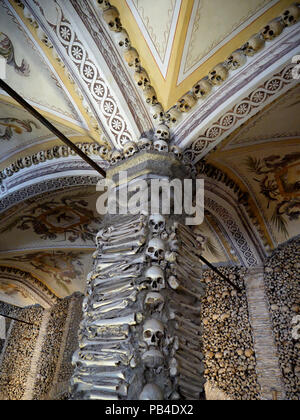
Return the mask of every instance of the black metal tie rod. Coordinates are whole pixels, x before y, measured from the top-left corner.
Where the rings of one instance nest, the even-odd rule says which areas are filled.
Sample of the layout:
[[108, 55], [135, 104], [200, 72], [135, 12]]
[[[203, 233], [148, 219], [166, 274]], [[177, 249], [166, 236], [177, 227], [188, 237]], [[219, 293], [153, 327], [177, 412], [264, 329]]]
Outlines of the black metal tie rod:
[[224, 275], [215, 267], [206, 259], [202, 256], [199, 256], [199, 259], [203, 262], [217, 274], [233, 287], [236, 291], [240, 293], [242, 292], [241, 289], [232, 282]]
[[11, 319], [15, 321], [27, 324], [32, 326], [36, 326], [37, 327], [35, 324], [27, 322], [27, 321], [22, 320], [6, 315], [0, 313], [0, 316], [4, 316], [3, 317]]
[[21, 105], [25, 109], [38, 120], [42, 124], [54, 134], [64, 143], [70, 147], [73, 150], [84, 160], [98, 172], [102, 177], [106, 178], [106, 172], [100, 167], [62, 133], [52, 124], [37, 111], [15, 91], [0, 78], [0, 86], [4, 91]]

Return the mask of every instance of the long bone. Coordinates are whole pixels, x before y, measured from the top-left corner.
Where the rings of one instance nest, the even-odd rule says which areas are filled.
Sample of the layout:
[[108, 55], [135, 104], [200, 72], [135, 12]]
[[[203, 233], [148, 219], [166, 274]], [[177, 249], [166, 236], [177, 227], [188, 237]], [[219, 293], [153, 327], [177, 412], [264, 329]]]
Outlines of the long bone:
[[199, 376], [196, 375], [194, 370], [193, 372], [189, 371], [183, 366], [179, 364], [178, 369], [179, 376], [178, 378], [179, 382], [184, 382], [186, 381], [193, 386], [198, 387], [199, 387], [201, 391], [202, 386], [205, 384], [205, 379], [203, 379], [203, 374], [199, 374]]
[[144, 215], [139, 215], [138, 217], [134, 216], [129, 219], [130, 220], [124, 221], [116, 222], [109, 227], [107, 228], [101, 228], [104, 229], [108, 229], [111, 231], [119, 230], [119, 229], [123, 227], [125, 228], [135, 226], [137, 226], [141, 224], [144, 225], [146, 219]]
[[[99, 263], [96, 268], [96, 271], [102, 271], [102, 275], [107, 274], [107, 272], [113, 271], [114, 275], [116, 274], [116, 270], [118, 267], [121, 271], [125, 271], [125, 270], [133, 265], [140, 264], [144, 264], [147, 260], [147, 256], [144, 254], [138, 256], [134, 255], [130, 257], [126, 258], [122, 257], [121, 261], [119, 256], [121, 255], [117, 254], [117, 258], [113, 258], [113, 256], [111, 256], [107, 259], [103, 259], [103, 262]], [[140, 267], [136, 267], [136, 271], [137, 271], [141, 268]], [[108, 267], [105, 265], [109, 264], [109, 266]]]
[[76, 351], [78, 352], [74, 353], [74, 360], [82, 359], [85, 360], [93, 360], [88, 358], [90, 357], [97, 357], [99, 356], [101, 358], [103, 354], [122, 354], [125, 356], [129, 357], [130, 355], [130, 351], [129, 349], [121, 350], [123, 349], [114, 348], [110, 348], [104, 347], [100, 349], [102, 350], [95, 351], [83, 350], [85, 351], [79, 350]]
[[90, 391], [90, 392], [87, 393], [87, 396], [89, 400], [107, 400], [111, 401], [115, 400], [115, 401], [119, 400], [119, 399], [118, 395], [112, 394], [108, 394], [98, 393]]
[[181, 257], [177, 257], [177, 264], [181, 266], [182, 270], [185, 270], [187, 274], [192, 275], [195, 277], [199, 276], [200, 278], [202, 274], [202, 268], [198, 268], [198, 273], [197, 270], [197, 265], [199, 265], [199, 261], [198, 263], [191, 263], [191, 261]]
[[116, 243], [119, 243], [125, 240], [129, 242], [134, 240], [138, 238], [139, 237], [143, 237], [147, 236], [147, 230], [144, 226], [142, 229], [138, 230], [134, 230], [130, 229], [121, 234], [113, 236], [108, 240], [106, 241], [99, 241], [98, 244], [101, 248], [104, 246], [108, 245], [112, 245]]
[[180, 350], [184, 351], [186, 355], [190, 355], [191, 354], [201, 361], [203, 360], [204, 356], [201, 352], [191, 348], [185, 345], [184, 343], [180, 342], [179, 343], [179, 347], [178, 351], [180, 352]]
[[94, 293], [91, 295], [92, 299], [95, 303], [98, 302], [114, 298], [115, 295], [118, 295], [118, 297], [122, 297], [131, 294], [133, 291], [138, 289], [133, 285], [133, 282], [128, 283], [128, 281], [127, 281], [123, 283], [120, 282], [115, 285], [113, 284], [110, 286], [106, 286], [104, 289], [102, 286], [100, 290], [100, 287], [98, 292], [97, 288]]
[[133, 313], [124, 317], [120, 317], [108, 319], [98, 320], [94, 321], [91, 325], [94, 327], [108, 327], [113, 326], [111, 327], [122, 325], [135, 325], [136, 323], [136, 315], [137, 314]]
[[[89, 391], [94, 390], [101, 391], [105, 390], [105, 391], [109, 389], [111, 387], [107, 384], [106, 386], [105, 384], [101, 385], [97, 385], [85, 383], [79, 383], [77, 384], [76, 385], [75, 392], [77, 393]], [[118, 385], [118, 384], [114, 386], [117, 387]], [[112, 389], [109, 390], [112, 391]]]
[[122, 269], [123, 262], [122, 264], [118, 264], [116, 268], [116, 266], [110, 266], [106, 271], [98, 272], [94, 274], [92, 284], [91, 282], [91, 287], [93, 287], [93, 282], [97, 281], [98, 282], [103, 281], [103, 283], [107, 282], [111, 282], [119, 279], [128, 278], [132, 277], [135, 278], [140, 276], [143, 270], [143, 267], [141, 263], [137, 263], [136, 265], [132, 264], [127, 267], [128, 268]]
[[200, 339], [199, 335], [191, 334], [187, 329], [182, 326], [177, 326], [176, 331], [181, 333], [181, 338], [179, 334], [179, 339], [183, 339], [187, 341], [191, 341], [193, 345], [199, 346], [199, 339]]
[[138, 230], [141, 230], [144, 226], [145, 228], [145, 221], [140, 219], [136, 220], [134, 220], [126, 223], [120, 223], [109, 226], [111, 227], [105, 228], [105, 227], [99, 230], [98, 234], [96, 235], [96, 239], [97, 243], [99, 241], [99, 237], [103, 240], [108, 240], [112, 237], [115, 236], [119, 236], [126, 232]]
[[168, 283], [173, 290], [181, 291], [194, 297], [200, 300], [201, 298], [201, 296], [200, 296], [186, 288], [180, 284], [175, 276], [170, 276], [168, 279]]
[[98, 340], [106, 341], [111, 340], [116, 340], [120, 341], [125, 340], [128, 338], [129, 332], [129, 327], [127, 324], [127, 328], [126, 330], [122, 330], [122, 332], [116, 331], [114, 331], [112, 327], [111, 329], [108, 325], [106, 328], [96, 328], [96, 330], [92, 328], [88, 328], [87, 333], [87, 338], [91, 340], [97, 339]]
[[201, 375], [204, 371], [204, 367], [202, 362], [196, 363], [191, 362], [190, 360], [182, 357], [177, 353], [176, 355], [176, 359], [182, 367], [188, 371], [192, 374], [196, 374], [194, 373], [197, 372]]
[[196, 365], [197, 365], [202, 361], [190, 352], [184, 351], [183, 352], [182, 348], [181, 348], [177, 351], [176, 356], [181, 357], [184, 359], [189, 359], [189, 361]]
[[101, 360], [94, 361], [86, 360], [80, 360], [76, 361], [76, 364], [79, 365], [91, 368], [96, 367], [116, 367], [120, 365], [121, 359], [118, 357], [114, 358], [109, 358]]
[[103, 385], [107, 384], [109, 385], [113, 384], [117, 385], [120, 384], [121, 380], [119, 377], [100, 376], [101, 373], [107, 373], [107, 371], [103, 371], [101, 372], [98, 370], [95, 374], [95, 371], [87, 368], [88, 372], [83, 371], [83, 373], [81, 373], [81, 367], [76, 367], [75, 373], [74, 374], [71, 380], [71, 384], [77, 386], [75, 385], [80, 384], [82, 383], [88, 385], [86, 386], [93, 385]]
[[174, 366], [172, 366], [172, 373], [175, 377], [175, 371], [178, 376], [178, 374], [182, 377], [186, 377], [190, 380], [197, 384], [197, 383], [201, 384], [201, 377], [199, 377], [192, 372], [188, 370], [183, 366], [179, 363], [176, 367]]
[[138, 289], [130, 283], [129, 284], [119, 284], [115, 286], [113, 284], [109, 289], [108, 287], [103, 290], [96, 295], [95, 294], [93, 299], [95, 306], [99, 302], [101, 302], [113, 299], [117, 300], [117, 298], [122, 299], [120, 298], [125, 298], [129, 296], [135, 291]]
[[194, 277], [192, 274], [184, 272], [182, 268], [178, 265], [175, 266], [177, 267], [172, 267], [171, 272], [172, 270], [173, 275], [179, 278], [183, 278], [185, 280], [189, 283], [191, 283], [192, 287], [197, 290], [198, 290], [198, 292], [202, 297], [205, 293], [205, 292], [202, 285], [201, 284], [199, 277]]
[[184, 318], [179, 316], [179, 315], [175, 313], [175, 320], [179, 322], [181, 325], [182, 323], [184, 324], [188, 327], [190, 327], [193, 331], [199, 329], [200, 329], [200, 325], [198, 325]]
[[106, 270], [102, 270], [102, 272], [97, 272], [94, 277], [95, 278], [106, 279], [111, 278], [125, 274], [129, 274], [130, 273], [134, 276], [139, 275], [143, 268], [142, 264], [146, 263], [147, 259], [144, 254], [132, 257], [131, 259], [123, 259], [109, 266]]
[[94, 364], [97, 366], [100, 364], [106, 366], [106, 363], [110, 363], [108, 365], [109, 367], [112, 360], [113, 364], [116, 360], [118, 362], [116, 363], [122, 362], [122, 363], [127, 365], [128, 364], [130, 359], [130, 355], [126, 354], [118, 353], [104, 352], [102, 352], [96, 355], [94, 354], [92, 359], [84, 358], [79, 358], [75, 360], [75, 363], [84, 365], [88, 367], [92, 366], [88, 363]]
[[189, 333], [193, 335], [194, 336], [199, 336], [200, 334], [200, 328], [199, 326], [196, 328], [195, 329], [190, 326], [189, 324], [185, 323], [184, 322], [184, 326], [182, 322], [183, 321], [177, 321], [176, 324], [177, 325], [185, 329], [185, 330], [187, 334]]
[[[136, 254], [140, 250], [141, 246], [137, 245], [136, 247], [132, 246], [122, 250], [120, 249], [119, 248], [117, 253], [110, 253], [108, 252], [107, 254], [102, 252], [99, 253], [99, 259], [101, 259], [100, 264], [97, 265], [99, 265], [107, 263], [110, 263], [113, 258], [114, 261], [118, 261], [121, 257], [128, 256]], [[113, 250], [116, 251], [116, 249]]]
[[105, 255], [107, 254], [111, 254], [116, 251], [121, 253], [131, 251], [137, 248], [137, 251], [144, 244], [145, 244], [147, 237], [145, 236], [138, 236], [140, 237], [134, 239], [130, 241], [127, 241], [123, 243], [112, 244], [108, 245], [103, 245], [101, 249], [101, 254]]
[[[118, 393], [119, 388], [120, 390], [120, 386], [119, 384], [113, 385], [105, 384], [101, 385], [97, 385], [93, 384], [89, 387], [89, 386], [87, 383], [86, 386], [89, 389], [84, 389], [83, 390], [84, 386], [82, 386], [82, 390], [86, 391], [87, 390], [100, 391], [113, 392]], [[79, 392], [78, 390], [77, 392]]]
[[98, 316], [102, 314], [104, 315], [108, 312], [125, 309], [130, 303], [130, 300], [124, 299], [104, 306], [98, 307], [97, 310], [92, 312], [91, 314], [91, 318], [94, 316]]
[[115, 344], [119, 345], [120, 343], [118, 342], [122, 341], [122, 345], [123, 343], [127, 343], [129, 340], [129, 338], [128, 337], [124, 338], [126, 339], [120, 340], [119, 336], [111, 339], [111, 336], [109, 342], [107, 339], [91, 341], [87, 339], [83, 339], [79, 344], [80, 349], [83, 349], [90, 346], [94, 346], [98, 347], [104, 345], [108, 346], [112, 346]]
[[119, 275], [112, 276], [102, 276], [98, 274], [93, 280], [91, 284], [91, 287], [95, 287], [101, 284], [116, 282], [117, 282], [124, 279], [133, 279], [139, 276], [136, 269], [134, 268], [133, 270], [129, 270], [125, 272], [121, 271]]
[[202, 384], [200, 388], [198, 387], [200, 386], [194, 385], [188, 382], [181, 378], [179, 378], [179, 386], [185, 389], [186, 390], [187, 398], [188, 399], [193, 399], [191, 398], [191, 394], [194, 399], [199, 399], [199, 393], [202, 392], [203, 388]]
[[[123, 371], [122, 370], [118, 370], [100, 371], [98, 370], [96, 374], [97, 378], [97, 380], [101, 381], [102, 380], [124, 380], [125, 382], [125, 376]], [[90, 370], [85, 371], [78, 373], [78, 376], [82, 376], [86, 381], [88, 384], [88, 379], [89, 377], [91, 381], [95, 381], [95, 376], [90, 374]], [[77, 380], [77, 372], [75, 371], [76, 372], [76, 376], [73, 377], [71, 381], [75, 380], [75, 384]]]
[[99, 309], [105, 309], [106, 304], [107, 305], [111, 305], [116, 304], [125, 300], [127, 301], [131, 300], [132, 302], [136, 301], [137, 290], [132, 290], [134, 291], [126, 291], [126, 292], [122, 294], [118, 294], [115, 298], [111, 298], [111, 296], [107, 297], [106, 299], [104, 298], [99, 301], [92, 303], [91, 305], [94, 310]]

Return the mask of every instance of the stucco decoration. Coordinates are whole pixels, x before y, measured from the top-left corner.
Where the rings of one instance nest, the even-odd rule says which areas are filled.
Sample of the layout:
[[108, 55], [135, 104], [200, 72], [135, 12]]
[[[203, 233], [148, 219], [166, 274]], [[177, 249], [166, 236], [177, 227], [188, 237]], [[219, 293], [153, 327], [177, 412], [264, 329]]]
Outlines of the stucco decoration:
[[7, 64], [13, 66], [16, 71], [19, 74], [25, 76], [29, 76], [30, 72], [30, 68], [28, 64], [24, 58], [23, 57], [22, 61], [20, 65], [17, 64], [14, 51], [14, 47], [11, 41], [8, 36], [4, 33], [0, 31], [0, 55], [6, 59]]
[[30, 120], [19, 120], [16, 118], [0, 118], [0, 140], [11, 140], [11, 139], [15, 133], [19, 135], [23, 133], [23, 131], [30, 132], [32, 132], [34, 128], [38, 129], [39, 127], [34, 121]]

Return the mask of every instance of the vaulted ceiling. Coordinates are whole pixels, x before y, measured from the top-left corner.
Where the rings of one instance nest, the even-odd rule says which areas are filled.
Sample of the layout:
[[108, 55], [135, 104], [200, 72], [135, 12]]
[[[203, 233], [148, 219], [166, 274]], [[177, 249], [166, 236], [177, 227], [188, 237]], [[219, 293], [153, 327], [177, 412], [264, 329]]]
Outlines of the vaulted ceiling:
[[[217, 0], [111, 0], [112, 9], [106, 8], [103, 0], [0, 0], [0, 57], [6, 58], [6, 82], [101, 166], [106, 169], [110, 164], [95, 146], [104, 145], [111, 150], [121, 150], [127, 141], [137, 141], [143, 135], [150, 137], [160, 123], [168, 124], [171, 134], [171, 143], [181, 147], [186, 161], [195, 164], [199, 177], [205, 178], [205, 223], [195, 228], [207, 237], [205, 256], [214, 264], [241, 264], [248, 267], [260, 264], [272, 249], [299, 233], [299, 167], [300, 163], [299, 80], [293, 76], [300, 39], [299, 9], [293, 4], [288, 16], [295, 15], [295, 23], [286, 27], [282, 22], [292, 1], [280, 0], [223, 1]], [[4, 92], [0, 90], [0, 299], [23, 306], [37, 302], [44, 306], [77, 290], [84, 291], [86, 276], [91, 267], [94, 247], [93, 237], [100, 220], [96, 212], [96, 184], [100, 176], [76, 155], [58, 148], [62, 143]], [[279, 35], [265, 41], [259, 34], [260, 43], [255, 54], [246, 54], [247, 41], [260, 31], [266, 36], [273, 24]], [[206, 80], [219, 62], [226, 66], [225, 76], [216, 84]], [[110, 24], [112, 10], [123, 32], [115, 32]], [[207, 91], [201, 96], [197, 87], [204, 77]], [[228, 58], [239, 48], [237, 66]], [[147, 77], [147, 86], [137, 84], [144, 71]], [[129, 56], [127, 47], [118, 43], [127, 37], [131, 47]], [[146, 100], [153, 91], [158, 100], [151, 103]], [[138, 58], [138, 66], [129, 66], [131, 57]]]

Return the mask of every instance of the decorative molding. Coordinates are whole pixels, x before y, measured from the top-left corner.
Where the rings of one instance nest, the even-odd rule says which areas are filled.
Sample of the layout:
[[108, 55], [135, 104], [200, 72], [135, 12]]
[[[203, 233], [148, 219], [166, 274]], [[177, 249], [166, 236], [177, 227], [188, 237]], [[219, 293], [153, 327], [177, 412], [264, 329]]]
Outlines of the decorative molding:
[[239, 102], [229, 111], [224, 114], [201, 135], [184, 151], [185, 158], [195, 163], [199, 161], [207, 151], [217, 144], [242, 123], [259, 110], [273, 97], [283, 91], [284, 88], [291, 87], [296, 83], [292, 76], [292, 70], [294, 66], [292, 64], [288, 64], [285, 68], [267, 80], [264, 84], [257, 88]]
[[69, 176], [65, 176], [54, 179], [50, 179], [44, 180], [39, 183], [26, 186], [19, 190], [5, 196], [1, 198], [0, 205], [0, 214], [12, 207], [26, 200], [44, 193], [49, 193], [49, 192], [72, 187], [85, 186], [91, 186], [96, 185], [101, 177], [88, 174], [87, 175]]
[[15, 282], [20, 288], [25, 290], [26, 292], [30, 294], [31, 298], [45, 308], [49, 308], [58, 302], [59, 300], [45, 285], [31, 274], [16, 268], [8, 267], [4, 266], [0, 266], [0, 284], [2, 279], [3, 279]]
[[[47, 31], [47, 35], [51, 41], [52, 46], [59, 52], [66, 66], [69, 79], [74, 83], [76, 80], [80, 86], [82, 85], [84, 91], [88, 92], [88, 96], [82, 101], [86, 104], [86, 108], [92, 109], [91, 113], [100, 118], [102, 131], [107, 134], [115, 147], [121, 148], [123, 143], [132, 139], [132, 134], [127, 125], [127, 119], [122, 115], [118, 105], [118, 101], [113, 95], [100, 70], [99, 65], [95, 64], [91, 57], [83, 41], [79, 39], [80, 35], [75, 32], [76, 25], [73, 24], [66, 18], [62, 9], [56, 2], [57, 20], [56, 24], [49, 22], [44, 14], [43, 9], [37, 0], [34, 0], [36, 7], [26, 1], [22, 1], [28, 11], [31, 13], [34, 20], [41, 29]], [[40, 20], [43, 19], [45, 23]]]
[[98, 48], [111, 71], [126, 102], [131, 112], [133, 118], [140, 132], [141, 133], [149, 131], [153, 129], [153, 124], [145, 105], [136, 91], [136, 86], [133, 80], [124, 69], [124, 62], [116, 51], [116, 48], [110, 37], [107, 34], [103, 27], [102, 20], [97, 19], [96, 14], [92, 7], [89, 3], [79, 0], [80, 1], [71, 0], [72, 5], [93, 39]]

